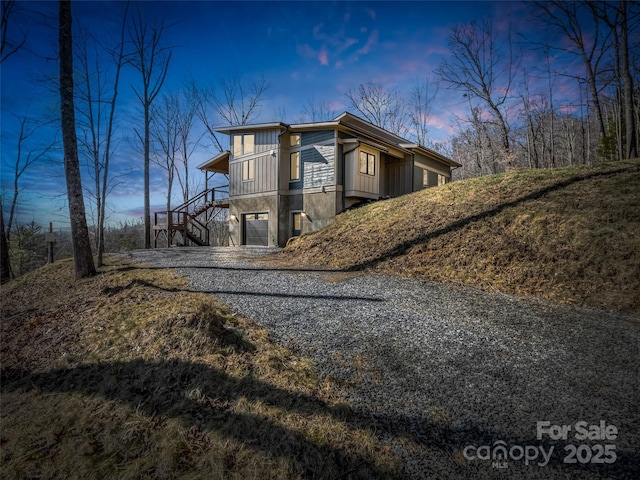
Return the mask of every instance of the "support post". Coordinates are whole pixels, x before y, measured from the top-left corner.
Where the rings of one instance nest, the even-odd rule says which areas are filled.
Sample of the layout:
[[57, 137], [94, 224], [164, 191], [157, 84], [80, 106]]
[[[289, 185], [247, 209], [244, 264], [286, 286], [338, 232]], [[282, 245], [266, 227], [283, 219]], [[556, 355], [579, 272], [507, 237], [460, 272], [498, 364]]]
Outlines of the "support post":
[[52, 223], [51, 221], [49, 224], [49, 232], [45, 233], [45, 240], [47, 244], [48, 250], [48, 263], [50, 264], [54, 263], [54, 246], [56, 242], [56, 234], [53, 232]]

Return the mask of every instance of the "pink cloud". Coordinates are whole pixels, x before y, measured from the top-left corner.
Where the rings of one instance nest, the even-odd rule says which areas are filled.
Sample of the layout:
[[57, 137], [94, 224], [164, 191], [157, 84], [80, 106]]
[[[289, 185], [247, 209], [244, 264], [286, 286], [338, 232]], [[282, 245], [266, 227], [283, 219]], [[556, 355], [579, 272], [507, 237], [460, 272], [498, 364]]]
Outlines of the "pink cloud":
[[376, 29], [371, 32], [368, 38], [366, 43], [351, 56], [349, 60], [352, 61], [357, 61], [360, 55], [365, 55], [369, 53], [373, 47], [377, 44], [379, 35], [379, 31]]
[[318, 55], [318, 59], [320, 63], [320, 64], [325, 66], [328, 65], [328, 55], [326, 49], [322, 48]]

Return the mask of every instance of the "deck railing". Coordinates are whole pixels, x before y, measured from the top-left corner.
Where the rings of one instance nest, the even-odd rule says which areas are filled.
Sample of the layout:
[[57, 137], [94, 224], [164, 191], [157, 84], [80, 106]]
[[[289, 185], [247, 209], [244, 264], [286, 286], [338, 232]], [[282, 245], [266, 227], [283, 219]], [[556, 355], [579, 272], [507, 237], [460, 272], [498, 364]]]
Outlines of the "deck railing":
[[206, 189], [182, 204], [169, 211], [160, 211], [154, 212], [154, 229], [157, 231], [166, 231], [168, 244], [170, 243], [174, 232], [180, 232], [185, 242], [188, 239], [200, 245], [209, 245], [209, 239], [210, 235], [209, 230], [205, 224], [198, 219], [199, 216], [210, 208], [218, 206], [228, 206], [229, 192], [229, 186], [225, 185]]

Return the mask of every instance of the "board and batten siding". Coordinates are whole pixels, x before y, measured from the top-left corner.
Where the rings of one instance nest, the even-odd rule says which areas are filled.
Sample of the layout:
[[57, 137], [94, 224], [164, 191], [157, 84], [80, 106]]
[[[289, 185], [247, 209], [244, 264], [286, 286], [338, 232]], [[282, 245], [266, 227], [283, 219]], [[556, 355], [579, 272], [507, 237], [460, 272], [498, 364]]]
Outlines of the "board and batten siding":
[[[381, 152], [368, 147], [361, 146], [345, 155], [345, 197], [356, 197], [378, 199], [380, 195], [380, 177], [381, 173], [380, 162], [380, 158]], [[360, 173], [359, 160], [361, 151], [374, 154], [375, 156], [375, 175], [371, 175]]]
[[386, 156], [383, 160], [385, 168], [385, 184], [382, 194], [392, 197], [396, 197], [408, 193], [412, 192], [412, 162], [411, 158], [400, 159], [394, 157]]
[[[277, 173], [278, 175], [277, 155], [272, 155], [271, 152], [276, 152], [278, 148], [278, 136], [281, 130], [275, 129], [246, 132], [255, 134], [255, 145], [253, 154], [246, 155], [235, 157], [231, 156], [229, 164], [229, 182], [230, 196], [244, 195], [275, 191], [277, 188]], [[249, 160], [254, 160], [254, 176], [253, 180], [243, 181], [242, 176], [242, 166], [243, 162]], [[230, 142], [233, 146], [233, 137]]]

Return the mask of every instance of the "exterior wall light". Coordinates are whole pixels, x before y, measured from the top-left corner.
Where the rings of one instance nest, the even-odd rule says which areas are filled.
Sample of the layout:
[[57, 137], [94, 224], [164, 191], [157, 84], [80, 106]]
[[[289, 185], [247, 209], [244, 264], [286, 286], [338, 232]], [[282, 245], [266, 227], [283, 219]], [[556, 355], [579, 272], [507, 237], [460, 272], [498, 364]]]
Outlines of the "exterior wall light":
[[229, 218], [232, 221], [237, 222], [238, 220], [237, 216], [233, 214], [231, 214]]

